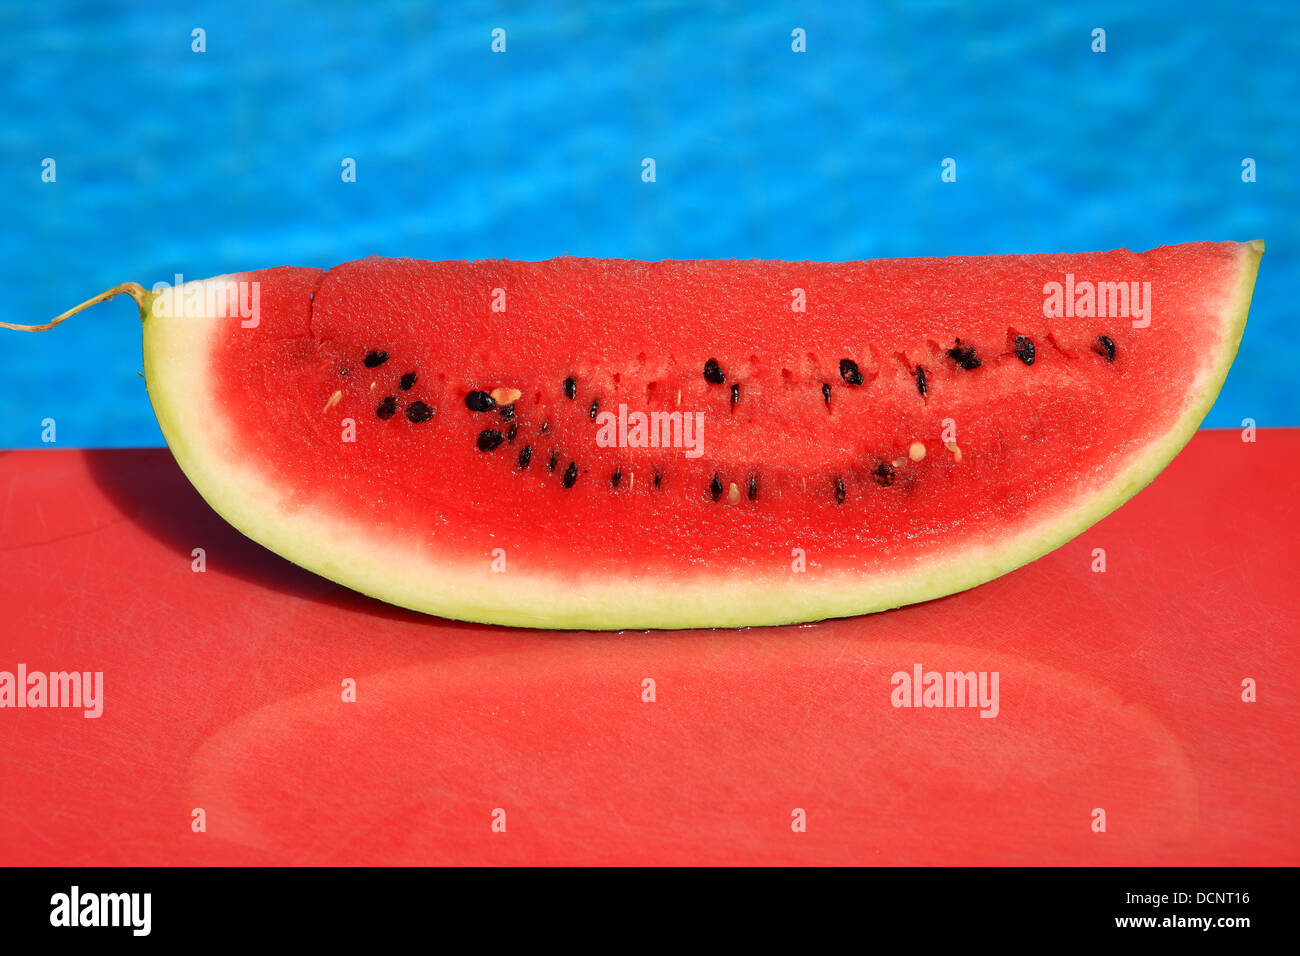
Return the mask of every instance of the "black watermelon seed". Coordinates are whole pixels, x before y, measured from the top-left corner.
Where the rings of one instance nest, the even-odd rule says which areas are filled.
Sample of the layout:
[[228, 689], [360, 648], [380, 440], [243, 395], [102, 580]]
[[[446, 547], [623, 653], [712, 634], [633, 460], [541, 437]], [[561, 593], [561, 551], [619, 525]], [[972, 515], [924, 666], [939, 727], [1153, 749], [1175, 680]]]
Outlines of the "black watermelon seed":
[[505, 422], [512, 420], [515, 416], [515, 409], [513, 404], [502, 406], [497, 410]]
[[576, 398], [577, 384], [573, 377], [567, 377], [564, 381], [563, 386], [566, 397], [570, 399]]
[[1104, 335], [1098, 336], [1098, 352], [1104, 356], [1108, 362], [1113, 362], [1116, 354], [1116, 346], [1112, 339]]
[[408, 390], [413, 387], [417, 380], [417, 374], [414, 372], [409, 372], [402, 375], [399, 381], [399, 386], [401, 390]]
[[835, 481], [834, 494], [835, 500], [837, 504], [843, 504], [846, 497], [846, 489], [842, 478], [837, 476]]
[[662, 475], [656, 471], [653, 476], [653, 486], [658, 489], [661, 485], [662, 479]]
[[946, 352], [963, 370], [972, 370], [980, 367], [983, 363], [977, 356], [974, 348], [970, 346], [963, 346], [960, 339], [957, 339], [954, 347]]
[[823, 384], [821, 389], [823, 398], [826, 404], [829, 405], [831, 396], [831, 389], [829, 384]]
[[887, 461], [882, 461], [874, 471], [873, 476], [877, 483], [886, 487], [891, 485], [895, 482], [896, 473], [892, 464]]
[[396, 398], [393, 396], [387, 396], [379, 405], [376, 410], [376, 414], [379, 418], [384, 420], [391, 419], [396, 413], [397, 409]]
[[860, 386], [863, 382], [863, 377], [858, 366], [853, 360], [845, 358], [840, 361], [839, 365], [839, 369], [842, 379], [848, 384], [854, 386]]
[[704, 368], [704, 376], [707, 381], [713, 384], [723, 384], [725, 381], [725, 375], [716, 359], [711, 358], [706, 361]]
[[617, 489], [621, 482], [621, 468], [617, 468], [611, 477], [611, 487]]
[[927, 379], [923, 368], [917, 365], [916, 370], [916, 378], [918, 391], [921, 396], [927, 395]]
[[512, 443], [515, 438], [517, 433], [517, 423], [512, 423], [507, 432], [507, 441]]
[[719, 476], [715, 473], [709, 486], [709, 493], [712, 500], [716, 501], [720, 499], [723, 489]]
[[409, 405], [405, 412], [406, 416], [410, 422], [417, 424], [427, 421], [433, 416], [434, 410], [424, 402], [417, 400]]
[[733, 384], [731, 387], [731, 402], [733, 406], [740, 402], [740, 388], [739, 384]]
[[1014, 349], [1017, 356], [1025, 365], [1033, 365], [1035, 360], [1035, 346], [1032, 340], [1025, 336], [1021, 335], [1016, 337], [1014, 341]]
[[540, 433], [544, 435], [548, 433], [550, 428], [550, 424], [549, 421], [544, 421], [540, 428]]
[[589, 410], [589, 415], [590, 419], [594, 420], [597, 415], [599, 406], [598, 405], [598, 400], [593, 400]]
[[524, 446], [519, 455], [517, 461], [517, 467], [521, 470], [527, 469], [531, 461], [532, 451], [532, 446]]
[[576, 463], [571, 461], [562, 478], [562, 486], [567, 489], [572, 487], [576, 481], [577, 473]]
[[748, 496], [749, 500], [754, 501], [757, 499], [758, 487], [756, 476], [751, 476], [748, 485]]
[[558, 451], [553, 451], [548, 461], [547, 468], [548, 472], [553, 472], [557, 466], [558, 462]]
[[389, 359], [389, 353], [382, 350], [372, 350], [365, 355], [363, 362], [366, 368], [375, 368], [381, 365]]
[[471, 410], [477, 412], [486, 412], [491, 410], [496, 407], [496, 403], [489, 393], [482, 391], [472, 391], [467, 394], [465, 401], [467, 407]]
[[504, 437], [500, 432], [494, 429], [485, 429], [477, 436], [477, 447], [484, 452], [492, 452], [502, 444]]

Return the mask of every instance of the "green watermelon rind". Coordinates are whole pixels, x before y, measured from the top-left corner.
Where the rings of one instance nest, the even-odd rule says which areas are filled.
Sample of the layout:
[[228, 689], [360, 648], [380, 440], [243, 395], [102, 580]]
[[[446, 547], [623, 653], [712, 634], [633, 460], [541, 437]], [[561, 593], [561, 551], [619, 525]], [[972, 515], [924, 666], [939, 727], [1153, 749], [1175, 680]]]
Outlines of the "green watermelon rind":
[[[1099, 490], [1083, 495], [1073, 506], [995, 546], [976, 546], [915, 571], [866, 576], [847, 571], [792, 575], [784, 588], [771, 575], [747, 577], [724, 569], [694, 582], [651, 582], [644, 573], [621, 580], [544, 576], [512, 567], [508, 602], [485, 561], [449, 563], [414, 545], [397, 546], [379, 541], [368, 527], [306, 505], [285, 506], [287, 498], [246, 454], [253, 437], [223, 434], [222, 416], [212, 414], [207, 383], [205, 334], [216, 334], [217, 322], [161, 317], [152, 308], [154, 295], [142, 305], [144, 369], [147, 387], [162, 433], [179, 466], [206, 501], [241, 533], [306, 569], [385, 602], [443, 617], [493, 624], [553, 629], [672, 629], [797, 623], [875, 612], [945, 596], [983, 584], [1051, 552], [1110, 514], [1155, 479], [1192, 437], [1216, 400], [1240, 345], [1264, 243], [1258, 240], [1241, 244], [1238, 283], [1220, 311], [1221, 347], [1190, 392], [1186, 408], [1174, 426], [1130, 459], [1128, 466]], [[201, 281], [226, 282], [242, 278], [235, 274]]]

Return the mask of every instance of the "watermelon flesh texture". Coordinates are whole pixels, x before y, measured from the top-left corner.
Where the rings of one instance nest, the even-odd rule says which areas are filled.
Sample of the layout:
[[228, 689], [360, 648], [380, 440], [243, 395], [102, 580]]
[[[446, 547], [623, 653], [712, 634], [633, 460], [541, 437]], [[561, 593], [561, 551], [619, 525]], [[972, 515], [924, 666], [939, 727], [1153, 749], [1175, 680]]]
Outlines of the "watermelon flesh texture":
[[[596, 260], [436, 262], [371, 258], [327, 270], [282, 268], [225, 277], [163, 293], [144, 317], [146, 380], [164, 434], [182, 468], [213, 507], [249, 536], [305, 567], [386, 601], [454, 618], [545, 627], [638, 628], [784, 623], [879, 610], [960, 591], [1024, 564], [1081, 532], [1148, 483], [1187, 441], [1215, 399], [1240, 340], [1262, 243], [1194, 243], [1149, 251], [835, 262]], [[184, 313], [182, 302], [228, 281], [258, 284], [259, 320]], [[696, 447], [643, 447], [636, 416], [654, 413], [702, 422]], [[1149, 296], [1149, 316], [1098, 314], [1082, 300], [1088, 283], [1122, 283]], [[1075, 287], [1074, 315], [1043, 315], [1053, 283], [1070, 283]], [[471, 410], [466, 396], [493, 390], [511, 409]]]

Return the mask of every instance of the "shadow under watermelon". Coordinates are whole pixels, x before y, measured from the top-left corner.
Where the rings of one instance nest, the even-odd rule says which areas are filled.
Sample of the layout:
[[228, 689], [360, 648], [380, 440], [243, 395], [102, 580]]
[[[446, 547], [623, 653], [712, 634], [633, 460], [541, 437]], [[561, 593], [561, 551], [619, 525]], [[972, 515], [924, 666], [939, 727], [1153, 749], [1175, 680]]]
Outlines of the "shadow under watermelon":
[[193, 487], [166, 448], [143, 449], [102, 449], [81, 451], [88, 473], [101, 491], [121, 510], [124, 516], [177, 553], [177, 561], [191, 563], [193, 548], [203, 547], [209, 568], [296, 598], [377, 617], [412, 623], [437, 622], [440, 626], [467, 627], [474, 626], [432, 617], [384, 603], [305, 570], [243, 535], [218, 515]]

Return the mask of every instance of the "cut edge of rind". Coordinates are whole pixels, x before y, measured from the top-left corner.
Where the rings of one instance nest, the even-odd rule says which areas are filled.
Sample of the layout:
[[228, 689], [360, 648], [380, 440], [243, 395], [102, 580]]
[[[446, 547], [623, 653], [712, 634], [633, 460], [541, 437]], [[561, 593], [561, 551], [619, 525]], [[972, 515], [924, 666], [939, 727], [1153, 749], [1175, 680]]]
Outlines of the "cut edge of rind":
[[[570, 579], [513, 571], [507, 604], [485, 566], [431, 564], [437, 580], [421, 575], [418, 588], [383, 571], [395, 555], [375, 548], [362, 529], [307, 508], [286, 520], [265, 478], [246, 467], [216, 469], [217, 449], [202, 445], [210, 433], [184, 419], [195, 411], [176, 399], [202, 392], [204, 350], [194, 342], [194, 325], [181, 332], [176, 325], [144, 316], [143, 345], [146, 383], [161, 430], [179, 466], [210, 506], [243, 534], [296, 564], [360, 592], [398, 606], [443, 617], [497, 625], [568, 630], [628, 630], [736, 627], [800, 623], [881, 611], [950, 595], [993, 580], [1058, 548], [1121, 506], [1154, 479], [1190, 440], [1216, 400], [1241, 342], [1264, 243], [1257, 239], [1241, 244], [1238, 284], [1223, 310], [1221, 346], [1179, 421], [1101, 490], [1087, 494], [1079, 505], [997, 547], [979, 547], [919, 572], [897, 572], [865, 578], [847, 572], [800, 582], [798, 589], [775, 588], [770, 578], [720, 575], [704, 581], [658, 585], [615, 580], [575, 587]], [[227, 281], [238, 276], [218, 276], [203, 282]]]

